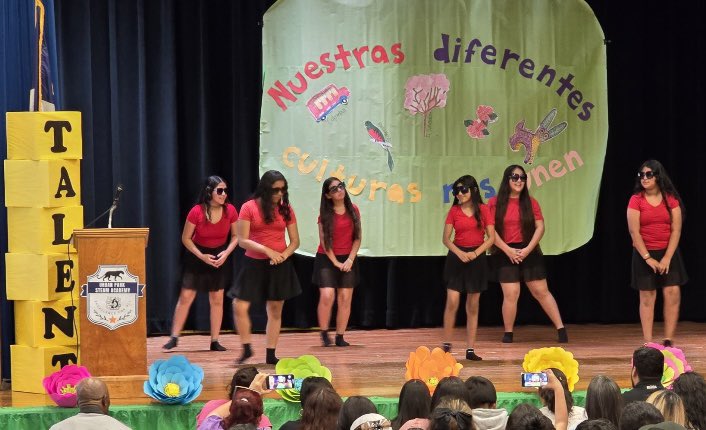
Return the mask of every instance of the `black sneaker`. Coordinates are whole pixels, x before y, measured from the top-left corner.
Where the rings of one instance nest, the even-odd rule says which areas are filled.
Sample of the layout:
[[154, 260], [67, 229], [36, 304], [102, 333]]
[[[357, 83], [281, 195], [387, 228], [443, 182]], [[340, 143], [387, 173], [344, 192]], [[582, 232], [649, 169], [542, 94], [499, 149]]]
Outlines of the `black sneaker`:
[[502, 343], [513, 343], [513, 332], [505, 332], [502, 339]]
[[473, 348], [470, 348], [466, 349], [466, 358], [467, 360], [476, 361], [481, 361], [482, 359], [480, 356], [476, 355]]
[[442, 343], [442, 350], [447, 353], [451, 352], [451, 343], [447, 342], [443, 342], [445, 343]]
[[176, 337], [172, 336], [169, 341], [162, 346], [163, 349], [170, 350], [174, 348], [178, 345], [178, 337]]
[[224, 351], [228, 350], [224, 347], [216, 340], [217, 341], [212, 341], [210, 345], [210, 351]]
[[329, 335], [327, 330], [322, 330], [320, 333], [321, 336], [322, 346], [327, 347], [329, 347], [332, 343]]
[[351, 345], [346, 341], [344, 339], [343, 335], [337, 334], [335, 338], [335, 345], [338, 347], [346, 347]]
[[559, 339], [557, 339], [559, 343], [569, 343], [568, 334], [565, 327], [563, 327], [557, 330], [558, 338]]
[[664, 339], [662, 343], [664, 347], [672, 347], [673, 345], [671, 339]]

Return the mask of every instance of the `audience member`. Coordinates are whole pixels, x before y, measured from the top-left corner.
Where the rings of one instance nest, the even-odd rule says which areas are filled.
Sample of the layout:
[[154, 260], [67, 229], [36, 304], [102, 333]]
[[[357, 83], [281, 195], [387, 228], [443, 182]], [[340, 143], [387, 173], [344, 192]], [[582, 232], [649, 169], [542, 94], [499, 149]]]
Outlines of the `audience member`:
[[430, 430], [474, 430], [472, 411], [465, 399], [459, 397], [449, 396], [445, 396], [440, 399], [436, 408], [432, 411], [430, 419]]
[[687, 426], [687, 420], [684, 405], [678, 394], [668, 390], [662, 390], [653, 393], [646, 399], [647, 403], [653, 404], [662, 414], [665, 420], [676, 423], [682, 426]]
[[622, 394], [626, 403], [634, 401], [644, 401], [653, 392], [661, 390], [664, 388], [661, 383], [661, 378], [663, 373], [664, 357], [660, 351], [654, 348], [644, 346], [634, 350], [631, 377], [633, 389]]
[[366, 397], [360, 396], [350, 396], [343, 404], [340, 411], [338, 421], [338, 430], [350, 430], [353, 423], [359, 418], [367, 414], [377, 414], [377, 409], [373, 402]]
[[642, 401], [634, 401], [629, 403], [624, 407], [619, 424], [619, 430], [638, 430], [643, 426], [650, 424], [655, 424], [663, 422], [664, 418], [660, 411], [653, 405]]
[[605, 418], [601, 418], [599, 419], [590, 419], [583, 421], [577, 425], [576, 430], [617, 430], [617, 426], [611, 421]]
[[[573, 430], [581, 422], [587, 419], [586, 410], [579, 406], [575, 406], [573, 397], [568, 387], [568, 383], [566, 375], [560, 369], [552, 368], [554, 374], [562, 385], [563, 390], [568, 413], [568, 429]], [[555, 399], [553, 390], [540, 387], [538, 393], [544, 405], [539, 411], [551, 420], [553, 425], [555, 422]]]
[[654, 424], [650, 424], [640, 427], [640, 430], [688, 430], [683, 426], [674, 422], [668, 421], [663, 421], [665, 422]]
[[389, 420], [383, 416], [376, 413], [369, 413], [364, 415], [357, 418], [350, 426], [350, 430], [392, 430], [392, 426]]
[[471, 376], [464, 382], [468, 392], [469, 405], [472, 409], [473, 421], [477, 430], [504, 430], [506, 426], [508, 418], [508, 412], [503, 408], [497, 409], [496, 403], [497, 399], [496, 389], [491, 381], [481, 376]]
[[342, 401], [339, 395], [331, 388], [320, 388], [307, 399], [306, 407], [302, 409], [302, 416], [300, 430], [315, 430], [332, 429], [336, 427], [339, 413], [342, 405]]
[[408, 429], [416, 428], [424, 430], [428, 429], [429, 425], [428, 417], [430, 413], [431, 398], [428, 387], [420, 379], [411, 379], [404, 384], [400, 392], [398, 404], [398, 416], [391, 422], [393, 430]]
[[[308, 401], [312, 394], [323, 388], [328, 388], [333, 390], [333, 387], [328, 379], [321, 377], [307, 377], [302, 382], [300, 393], [300, 402], [302, 410], [300, 414], [304, 415], [304, 411], [307, 407]], [[301, 420], [289, 421], [283, 424], [280, 428], [280, 430], [301, 430]]]
[[433, 411], [439, 403], [442, 397], [449, 396], [461, 398], [468, 404], [468, 391], [462, 379], [455, 376], [450, 376], [441, 379], [435, 389], [431, 401], [431, 410]]
[[550, 419], [543, 415], [534, 405], [527, 403], [523, 403], [514, 408], [507, 421], [506, 430], [554, 430], [555, 428]]
[[619, 387], [612, 379], [604, 375], [597, 375], [590, 382], [586, 393], [585, 408], [588, 420], [594, 421], [603, 418], [608, 420], [614, 424], [616, 428], [619, 424], [621, 414], [625, 403]]
[[79, 413], [53, 425], [49, 430], [89, 430], [98, 428], [102, 430], [130, 430], [130, 428], [114, 418], [109, 416], [110, 399], [107, 385], [102, 381], [96, 378], [89, 377], [82, 380], [77, 384], [76, 389], [79, 411]]
[[687, 428], [698, 430], [706, 430], [706, 382], [701, 374], [694, 372], [687, 372], [680, 375], [674, 382], [672, 386], [673, 391], [680, 396], [684, 404], [686, 415], [688, 421]]
[[[250, 389], [243, 389], [235, 391], [231, 402], [220, 406], [211, 412], [211, 414], [199, 425], [198, 430], [217, 430], [228, 429], [237, 424], [247, 424], [258, 425], [261, 419], [264, 409], [262, 398], [258, 392]], [[223, 412], [227, 407], [228, 413]]]

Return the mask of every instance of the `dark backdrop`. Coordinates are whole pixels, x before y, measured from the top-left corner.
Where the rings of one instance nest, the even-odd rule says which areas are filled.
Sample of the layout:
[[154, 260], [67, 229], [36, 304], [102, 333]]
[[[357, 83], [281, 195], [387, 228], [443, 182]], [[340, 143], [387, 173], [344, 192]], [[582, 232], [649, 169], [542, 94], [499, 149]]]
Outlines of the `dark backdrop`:
[[[236, 206], [243, 203], [258, 181], [258, 139], [261, 86], [261, 21], [270, 0], [229, 1], [63, 0], [57, 3], [57, 25], [63, 109], [83, 111], [84, 159], [82, 163], [83, 203], [87, 222], [110, 205], [113, 187], [120, 181], [125, 188], [114, 226], [147, 226], [151, 229], [148, 253], [148, 329], [151, 334], [167, 333], [178, 291], [181, 227], [203, 178], [212, 172], [228, 177]], [[661, 2], [641, 2], [637, 8], [615, 1], [590, 1], [607, 37], [610, 134], [603, 176], [594, 178], [601, 187], [594, 237], [588, 244], [570, 253], [548, 259], [549, 283], [567, 323], [638, 322], [638, 296], [628, 287], [631, 247], [625, 219], [626, 207], [638, 167], [647, 158], [657, 158], [664, 163], [685, 200], [687, 215], [681, 246], [692, 281], [683, 289], [682, 319], [705, 321], [704, 250], [698, 244], [705, 238], [699, 215], [704, 211], [703, 132], [706, 94], [699, 58], [704, 51], [704, 2], [678, 2], [666, 7]], [[361, 259], [362, 281], [355, 294], [351, 326], [362, 328], [440, 326], [444, 299], [441, 257]], [[295, 262], [305, 293], [285, 305], [284, 326], [302, 328], [315, 327], [317, 292], [309, 283], [312, 259], [296, 256]], [[500, 325], [500, 287], [493, 285], [481, 298], [480, 325]], [[519, 323], [550, 323], [525, 289], [520, 300]], [[187, 328], [206, 329], [209, 321], [205, 296], [193, 307]], [[255, 329], [263, 329], [262, 309], [254, 309]], [[223, 328], [233, 329], [228, 311]], [[441, 237], [442, 225], [429, 225]]]

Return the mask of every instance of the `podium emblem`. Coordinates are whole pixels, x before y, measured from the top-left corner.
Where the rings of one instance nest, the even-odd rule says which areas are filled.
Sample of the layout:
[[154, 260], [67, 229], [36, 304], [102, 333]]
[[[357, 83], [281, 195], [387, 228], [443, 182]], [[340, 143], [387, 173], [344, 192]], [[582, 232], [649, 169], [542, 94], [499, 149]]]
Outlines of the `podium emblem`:
[[143, 297], [145, 284], [139, 284], [139, 278], [129, 272], [127, 265], [99, 265], [98, 270], [87, 278], [87, 283], [81, 286], [80, 297], [86, 297], [87, 319], [94, 324], [103, 326], [111, 330], [134, 323], [138, 317], [138, 298]]

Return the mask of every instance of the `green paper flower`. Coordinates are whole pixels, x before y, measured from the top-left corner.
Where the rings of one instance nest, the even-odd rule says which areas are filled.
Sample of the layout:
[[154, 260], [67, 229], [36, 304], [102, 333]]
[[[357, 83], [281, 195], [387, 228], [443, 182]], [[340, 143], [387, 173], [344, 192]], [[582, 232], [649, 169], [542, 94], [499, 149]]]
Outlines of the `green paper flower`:
[[[280, 359], [275, 368], [277, 374], [294, 374], [295, 380], [302, 380], [305, 378], [313, 376], [322, 377], [330, 381], [332, 380], [332, 376], [330, 370], [321, 364], [319, 360], [314, 355], [303, 355], [297, 358], [284, 358]], [[278, 390], [279, 393], [284, 400], [292, 402], [300, 402], [300, 390], [301, 384], [295, 382], [295, 388]]]

